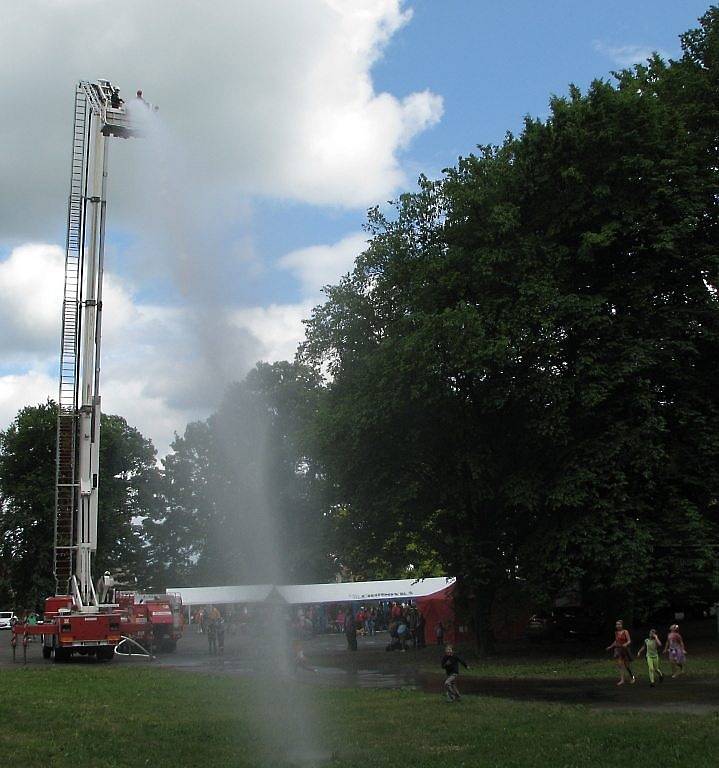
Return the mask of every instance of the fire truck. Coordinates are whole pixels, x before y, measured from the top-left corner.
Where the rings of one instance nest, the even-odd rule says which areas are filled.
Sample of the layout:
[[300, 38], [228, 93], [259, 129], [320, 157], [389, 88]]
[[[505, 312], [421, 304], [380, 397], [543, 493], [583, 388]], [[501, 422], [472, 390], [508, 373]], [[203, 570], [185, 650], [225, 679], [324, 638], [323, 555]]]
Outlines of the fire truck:
[[128, 139], [142, 134], [110, 80], [80, 81], [75, 88], [71, 166], [64, 276], [57, 427], [53, 567], [57, 594], [46, 599], [43, 624], [15, 624], [12, 636], [13, 650], [20, 639], [25, 653], [30, 636], [41, 635], [43, 656], [60, 662], [75, 654], [93, 655], [100, 660], [110, 660], [120, 639], [147, 630], [129, 605], [107, 599], [115, 594], [113, 578], [106, 574], [94, 585], [91, 566], [97, 547], [100, 426], [101, 419], [100, 360], [103, 302], [103, 277], [109, 143], [113, 139]]
[[174, 594], [145, 594], [134, 592], [118, 592], [115, 597], [120, 607], [130, 618], [134, 625], [133, 637], [151, 651], [174, 651], [178, 640], [182, 637], [184, 625], [181, 596]]

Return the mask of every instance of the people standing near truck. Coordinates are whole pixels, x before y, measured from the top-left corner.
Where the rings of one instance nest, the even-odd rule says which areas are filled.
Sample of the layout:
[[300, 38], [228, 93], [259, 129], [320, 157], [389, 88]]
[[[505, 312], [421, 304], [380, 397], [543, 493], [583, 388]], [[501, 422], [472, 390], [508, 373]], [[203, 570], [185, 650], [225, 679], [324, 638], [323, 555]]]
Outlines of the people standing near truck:
[[459, 664], [463, 665], [467, 670], [469, 667], [459, 656], [454, 653], [453, 646], [447, 645], [445, 649], [445, 653], [441, 661], [441, 665], [445, 672], [446, 676], [444, 686], [448, 702], [459, 701], [461, 697], [456, 683], [459, 675]]
[[646, 652], [646, 657], [650, 682], [650, 687], [655, 687], [655, 677], [658, 677], [659, 682], [663, 682], [663, 674], [660, 668], [660, 662], [659, 651], [662, 647], [662, 643], [655, 629], [651, 629], [649, 633], [649, 637], [644, 640], [644, 644], [637, 653], [637, 658], [640, 658], [642, 654]]
[[613, 651], [613, 657], [617, 664], [620, 674], [620, 679], [617, 685], [623, 685], [625, 682], [625, 671], [629, 675], [632, 685], [637, 681], [630, 665], [631, 661], [631, 638], [629, 632], [624, 628], [622, 620], [617, 620], [615, 626], [615, 638], [613, 643], [607, 647], [607, 651]]
[[664, 653], [668, 655], [671, 665], [673, 679], [685, 673], [685, 658], [687, 654], [683, 639], [680, 633], [678, 624], [673, 624], [670, 628]]

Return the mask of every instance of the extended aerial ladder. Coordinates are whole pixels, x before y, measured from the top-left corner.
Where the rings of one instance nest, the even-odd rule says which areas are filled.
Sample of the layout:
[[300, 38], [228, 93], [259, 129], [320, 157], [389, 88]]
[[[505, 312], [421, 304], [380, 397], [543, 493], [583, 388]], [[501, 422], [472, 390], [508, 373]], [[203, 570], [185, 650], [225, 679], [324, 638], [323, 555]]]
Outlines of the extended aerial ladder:
[[111, 659], [115, 643], [119, 642], [123, 617], [117, 605], [104, 602], [108, 584], [104, 583], [99, 597], [92, 580], [92, 559], [97, 547], [98, 489], [101, 409], [100, 386], [100, 362], [108, 152], [109, 138], [126, 138], [141, 135], [109, 80], [80, 81], [75, 88], [71, 172], [68, 212], [61, 341], [57, 431], [54, 542], [54, 573], [57, 595], [46, 599], [44, 624], [36, 629], [17, 626], [13, 638], [22, 632], [25, 645], [29, 634], [44, 634], [43, 655], [64, 658], [76, 651]]
[[74, 609], [81, 612], [95, 611], [99, 605], [92, 579], [91, 560], [97, 546], [98, 472], [100, 436], [100, 359], [107, 180], [108, 140], [112, 136], [127, 138], [137, 134], [125, 109], [115, 96], [110, 81], [101, 80], [95, 83], [82, 81], [76, 86], [70, 188], [68, 212], [64, 293], [63, 297], [57, 434], [54, 569], [57, 595], [72, 595]]

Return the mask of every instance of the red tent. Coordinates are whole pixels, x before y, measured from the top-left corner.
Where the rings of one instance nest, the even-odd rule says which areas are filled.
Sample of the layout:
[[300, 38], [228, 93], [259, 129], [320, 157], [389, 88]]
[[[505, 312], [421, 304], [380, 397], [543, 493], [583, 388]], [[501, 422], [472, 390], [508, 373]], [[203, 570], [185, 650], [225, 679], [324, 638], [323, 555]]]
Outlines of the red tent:
[[454, 603], [454, 597], [455, 581], [443, 589], [431, 595], [416, 598], [415, 603], [425, 619], [425, 641], [428, 645], [437, 643], [436, 632], [437, 625], [441, 622], [444, 628], [444, 643], [455, 643], [464, 638], [464, 634], [460, 630], [455, 618]]

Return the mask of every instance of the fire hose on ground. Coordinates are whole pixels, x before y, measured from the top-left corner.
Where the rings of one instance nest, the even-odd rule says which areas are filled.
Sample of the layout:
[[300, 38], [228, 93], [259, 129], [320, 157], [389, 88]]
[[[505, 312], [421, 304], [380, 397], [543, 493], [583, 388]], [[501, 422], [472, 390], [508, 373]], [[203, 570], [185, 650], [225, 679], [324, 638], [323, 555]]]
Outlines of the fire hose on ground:
[[[128, 657], [144, 657], [150, 660], [154, 660], [156, 657], [136, 640], [128, 636], [122, 635], [119, 643], [115, 646], [114, 653], [119, 656]], [[130, 643], [140, 649], [140, 653], [129, 651], [128, 652], [119, 650], [122, 645], [127, 642]]]

